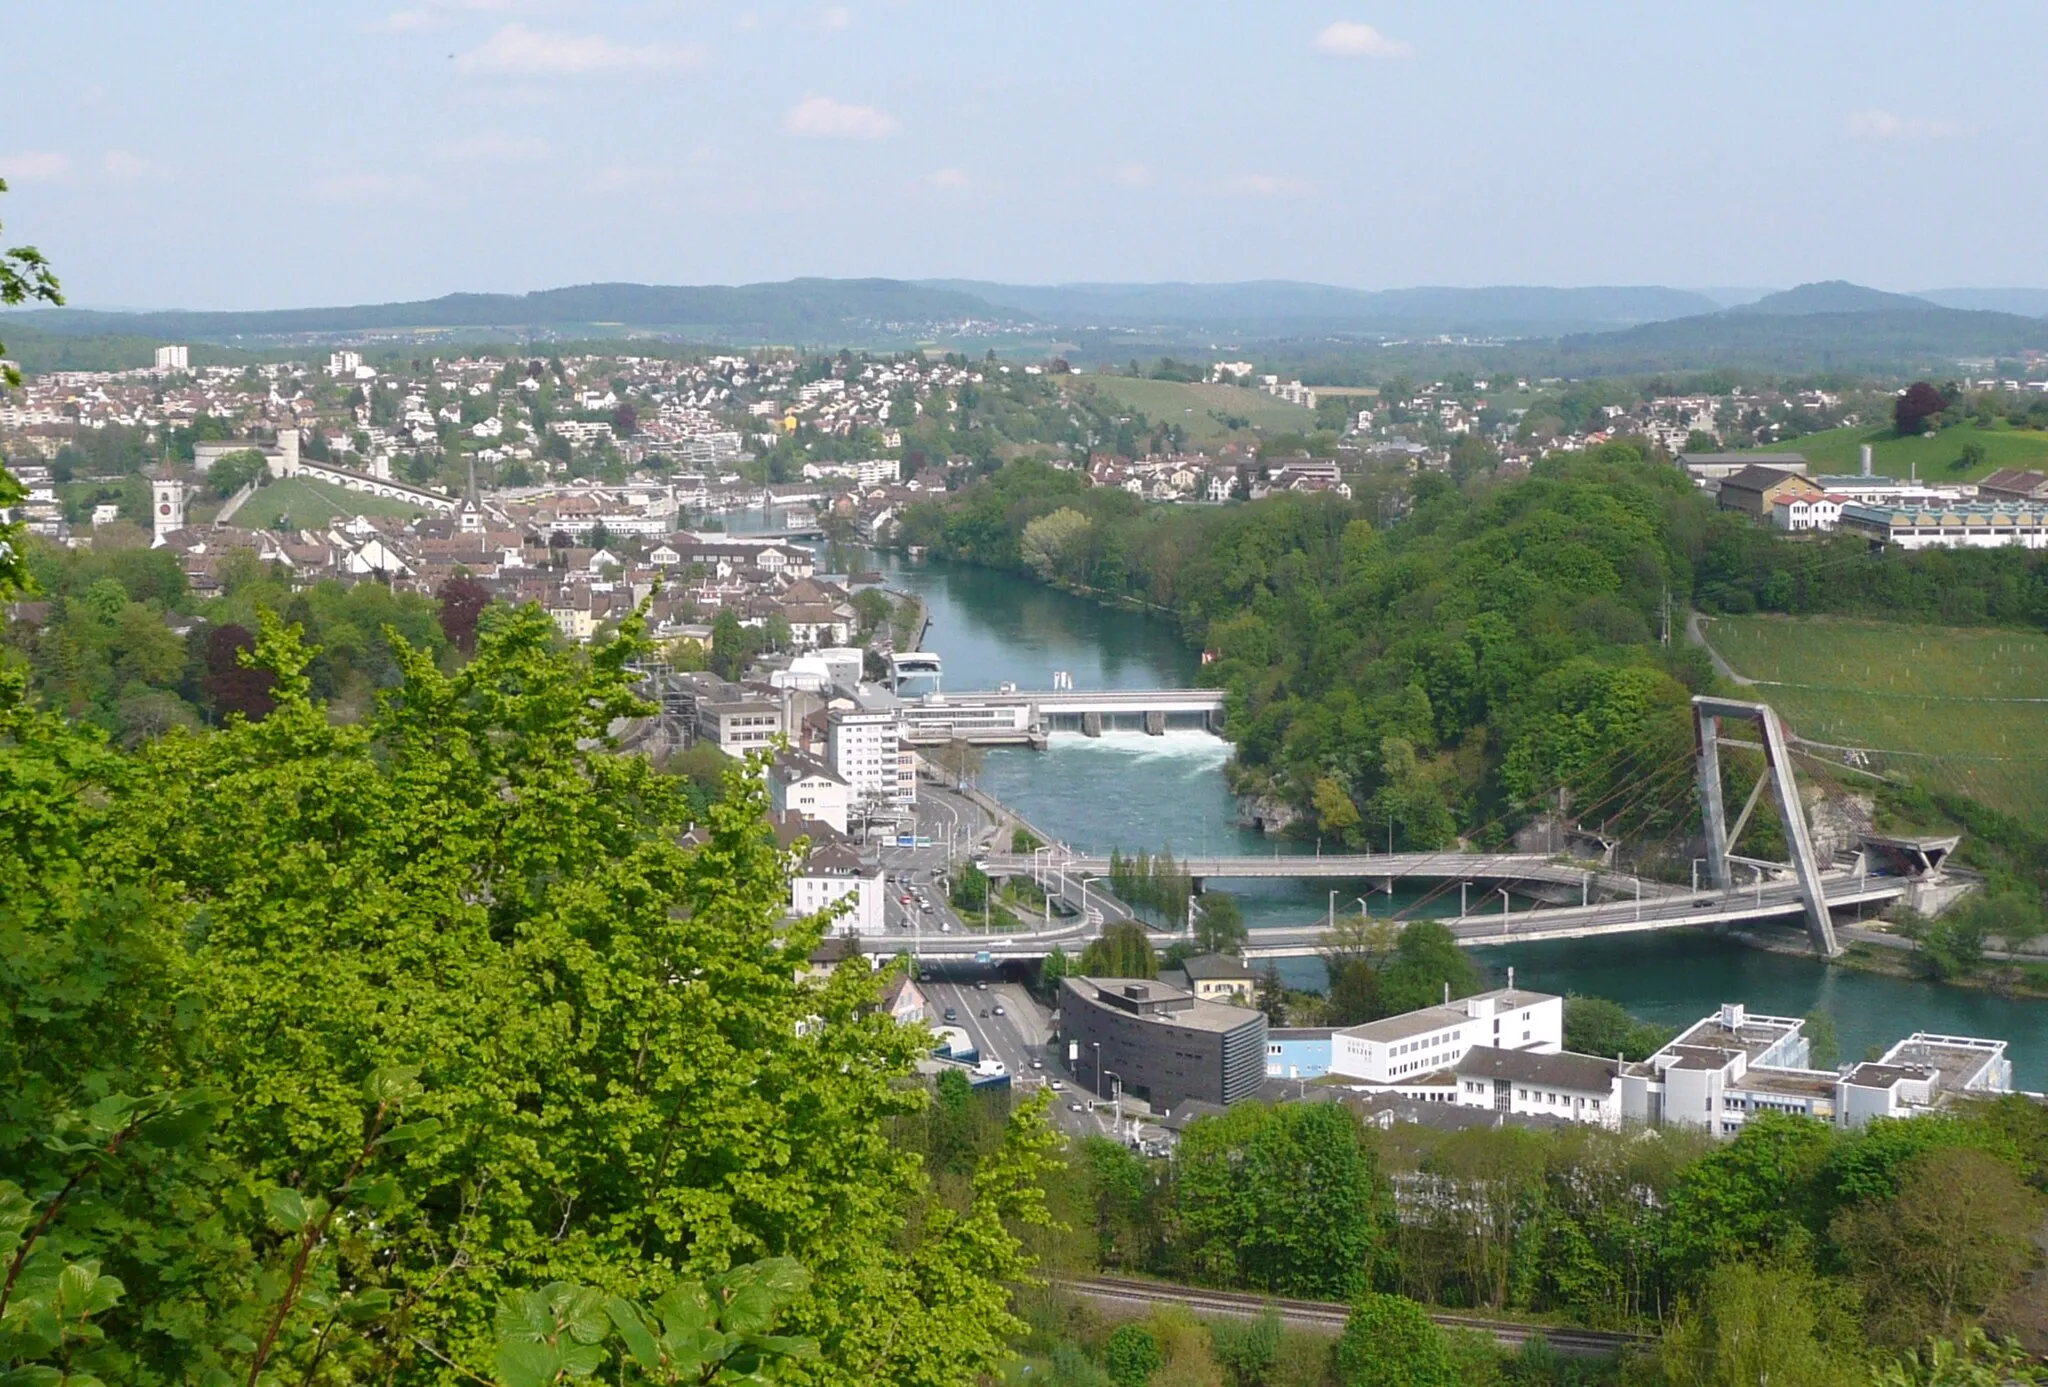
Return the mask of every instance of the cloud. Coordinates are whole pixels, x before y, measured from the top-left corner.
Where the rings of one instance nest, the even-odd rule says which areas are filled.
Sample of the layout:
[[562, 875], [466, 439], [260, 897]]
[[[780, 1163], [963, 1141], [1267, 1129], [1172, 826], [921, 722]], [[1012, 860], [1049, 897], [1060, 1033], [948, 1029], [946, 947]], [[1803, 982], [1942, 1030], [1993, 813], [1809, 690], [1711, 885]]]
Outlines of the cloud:
[[422, 180], [412, 175], [392, 175], [375, 172], [343, 172], [314, 178], [307, 183], [305, 191], [312, 200], [328, 203], [344, 203], [418, 193], [424, 187]]
[[542, 139], [486, 134], [438, 143], [433, 152], [438, 158], [455, 162], [488, 163], [518, 162], [544, 156], [549, 150], [548, 142]]
[[1299, 197], [1313, 193], [1313, 186], [1307, 181], [1291, 177], [1258, 173], [1252, 173], [1231, 178], [1218, 185], [1217, 191], [1224, 196], [1254, 198]]
[[21, 182], [52, 181], [63, 177], [72, 169], [69, 155], [53, 151], [21, 151], [10, 155], [0, 155], [0, 178]]
[[703, 62], [704, 50], [698, 45], [620, 44], [599, 35], [574, 35], [537, 30], [517, 21], [502, 27], [479, 47], [457, 57], [456, 67], [464, 73], [522, 76], [578, 76], [612, 72], [646, 72], [692, 68]]
[[836, 139], [879, 139], [894, 132], [900, 124], [895, 118], [871, 106], [844, 103], [825, 96], [808, 94], [786, 112], [783, 124], [784, 132], [797, 137]]
[[1954, 137], [1961, 133], [1958, 126], [1949, 122], [1902, 116], [1875, 108], [1850, 113], [1845, 124], [1849, 134], [1855, 138], [1881, 140], [1937, 139]]
[[833, 5], [822, 10], [817, 17], [816, 26], [819, 30], [829, 32], [843, 31], [849, 28], [853, 21], [852, 11], [844, 5]]
[[973, 179], [962, 170], [955, 168], [944, 168], [925, 175], [922, 181], [929, 187], [950, 191], [964, 191], [975, 186]]
[[127, 150], [116, 149], [105, 152], [102, 161], [102, 167], [107, 178], [112, 182], [129, 183], [144, 181], [160, 181], [169, 176], [162, 167]]
[[391, 12], [381, 22], [378, 27], [387, 33], [415, 33], [438, 27], [442, 21], [430, 11], [419, 9], [402, 9]]
[[1406, 58], [1414, 55], [1411, 44], [1387, 37], [1370, 25], [1351, 21], [1335, 21], [1316, 34], [1314, 45], [1318, 51], [1328, 55], [1349, 58]]
[[1110, 182], [1119, 186], [1130, 188], [1150, 187], [1154, 180], [1153, 172], [1146, 164], [1136, 161], [1125, 161], [1112, 166], [1106, 173]]

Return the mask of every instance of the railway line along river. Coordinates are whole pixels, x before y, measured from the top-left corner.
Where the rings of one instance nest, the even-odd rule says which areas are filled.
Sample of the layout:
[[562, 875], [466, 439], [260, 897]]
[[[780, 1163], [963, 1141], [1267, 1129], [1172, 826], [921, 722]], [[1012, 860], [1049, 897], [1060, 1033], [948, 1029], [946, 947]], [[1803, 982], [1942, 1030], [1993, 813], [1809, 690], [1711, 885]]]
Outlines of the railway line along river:
[[[1844, 1061], [1852, 1061], [1915, 1030], [2006, 1038], [2021, 1088], [2048, 1089], [2048, 1004], [1855, 971], [1688, 931], [1475, 950], [1475, 959], [1495, 975], [1514, 965], [1521, 986], [1610, 997], [1645, 1019], [1676, 1025], [1693, 1021], [1724, 1001], [1742, 1001], [1756, 1012], [1797, 1015], [1824, 1008], [1836, 1021]], [[1206, 732], [1174, 730], [1161, 737], [1113, 729], [1100, 738], [1055, 732], [1048, 750], [991, 748], [981, 780], [984, 789], [1076, 848], [1096, 852], [1171, 849], [1175, 854], [1315, 852], [1315, 844], [1280, 841], [1240, 827], [1223, 771], [1231, 748]], [[920, 595], [932, 618], [924, 646], [942, 655], [947, 688], [1053, 688], [1055, 672], [1070, 674], [1075, 689], [1184, 687], [1196, 681], [1200, 662], [1169, 618], [1108, 608], [1006, 573], [936, 560], [914, 563], [880, 555], [893, 587]], [[1330, 910], [1327, 882], [1242, 881], [1217, 884], [1239, 895], [1250, 927], [1306, 924]], [[1282, 964], [1291, 985], [1321, 986], [1321, 964], [1311, 958]], [[1373, 883], [1342, 883], [1335, 908], [1354, 913]], [[1371, 899], [1374, 914], [1387, 911], [1385, 893]]]

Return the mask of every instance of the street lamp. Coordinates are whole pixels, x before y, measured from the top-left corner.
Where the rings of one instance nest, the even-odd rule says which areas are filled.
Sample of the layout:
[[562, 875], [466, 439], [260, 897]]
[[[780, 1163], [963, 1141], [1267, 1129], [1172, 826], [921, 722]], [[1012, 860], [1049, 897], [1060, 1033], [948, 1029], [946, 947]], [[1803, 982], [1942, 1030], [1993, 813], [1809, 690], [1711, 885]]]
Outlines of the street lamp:
[[1100, 1042], [1089, 1042], [1094, 1053], [1092, 1061], [1095, 1072], [1094, 1079], [1094, 1086], [1099, 1102], [1101, 1097], [1101, 1085], [1102, 1071], [1100, 1063]]
[[1508, 928], [1505, 923], [1511, 915], [1510, 894], [1508, 888], [1495, 888], [1503, 898], [1503, 910], [1504, 930]]
[[1124, 1083], [1122, 1076], [1114, 1071], [1109, 1071], [1110, 1076], [1115, 1080], [1112, 1091], [1115, 1108], [1115, 1114], [1113, 1130], [1113, 1136], [1121, 1139], [1121, 1093]]
[[1361, 908], [1361, 915], [1362, 923], [1369, 921], [1370, 915], [1367, 899], [1363, 897], [1356, 898]]

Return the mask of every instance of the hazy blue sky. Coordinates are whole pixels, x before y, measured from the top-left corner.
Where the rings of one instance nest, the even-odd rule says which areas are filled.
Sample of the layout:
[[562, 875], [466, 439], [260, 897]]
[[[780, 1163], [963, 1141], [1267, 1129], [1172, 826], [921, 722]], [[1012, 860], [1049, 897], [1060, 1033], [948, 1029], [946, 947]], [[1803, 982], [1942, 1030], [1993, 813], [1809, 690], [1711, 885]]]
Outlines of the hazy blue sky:
[[604, 280], [735, 282], [803, 275], [961, 276], [1016, 281], [1298, 278], [1365, 287], [1489, 283], [1775, 285], [1839, 276], [1888, 288], [2040, 283], [2048, 191], [2037, 169], [2047, 128], [2038, 4], [1401, 4], [868, 0], [815, 4], [638, 0], [396, 0], [395, 4], [67, 0], [12, 7], [0, 53], [5, 238], [40, 243], [78, 304], [239, 308], [371, 301]]

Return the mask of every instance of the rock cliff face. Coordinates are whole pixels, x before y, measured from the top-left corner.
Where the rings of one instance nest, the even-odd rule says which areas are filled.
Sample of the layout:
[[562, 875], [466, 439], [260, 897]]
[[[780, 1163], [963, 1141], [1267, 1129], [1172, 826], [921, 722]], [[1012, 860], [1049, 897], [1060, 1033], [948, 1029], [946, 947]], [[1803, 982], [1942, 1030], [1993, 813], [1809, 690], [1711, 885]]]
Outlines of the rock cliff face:
[[1268, 834], [1282, 832], [1302, 818], [1301, 812], [1290, 804], [1269, 795], [1240, 797], [1238, 823]]
[[1824, 869], [1839, 855], [1853, 852], [1864, 835], [1872, 831], [1875, 806], [1874, 796], [1863, 793], [1826, 794], [1817, 786], [1802, 786], [1802, 796], [1817, 859]]

